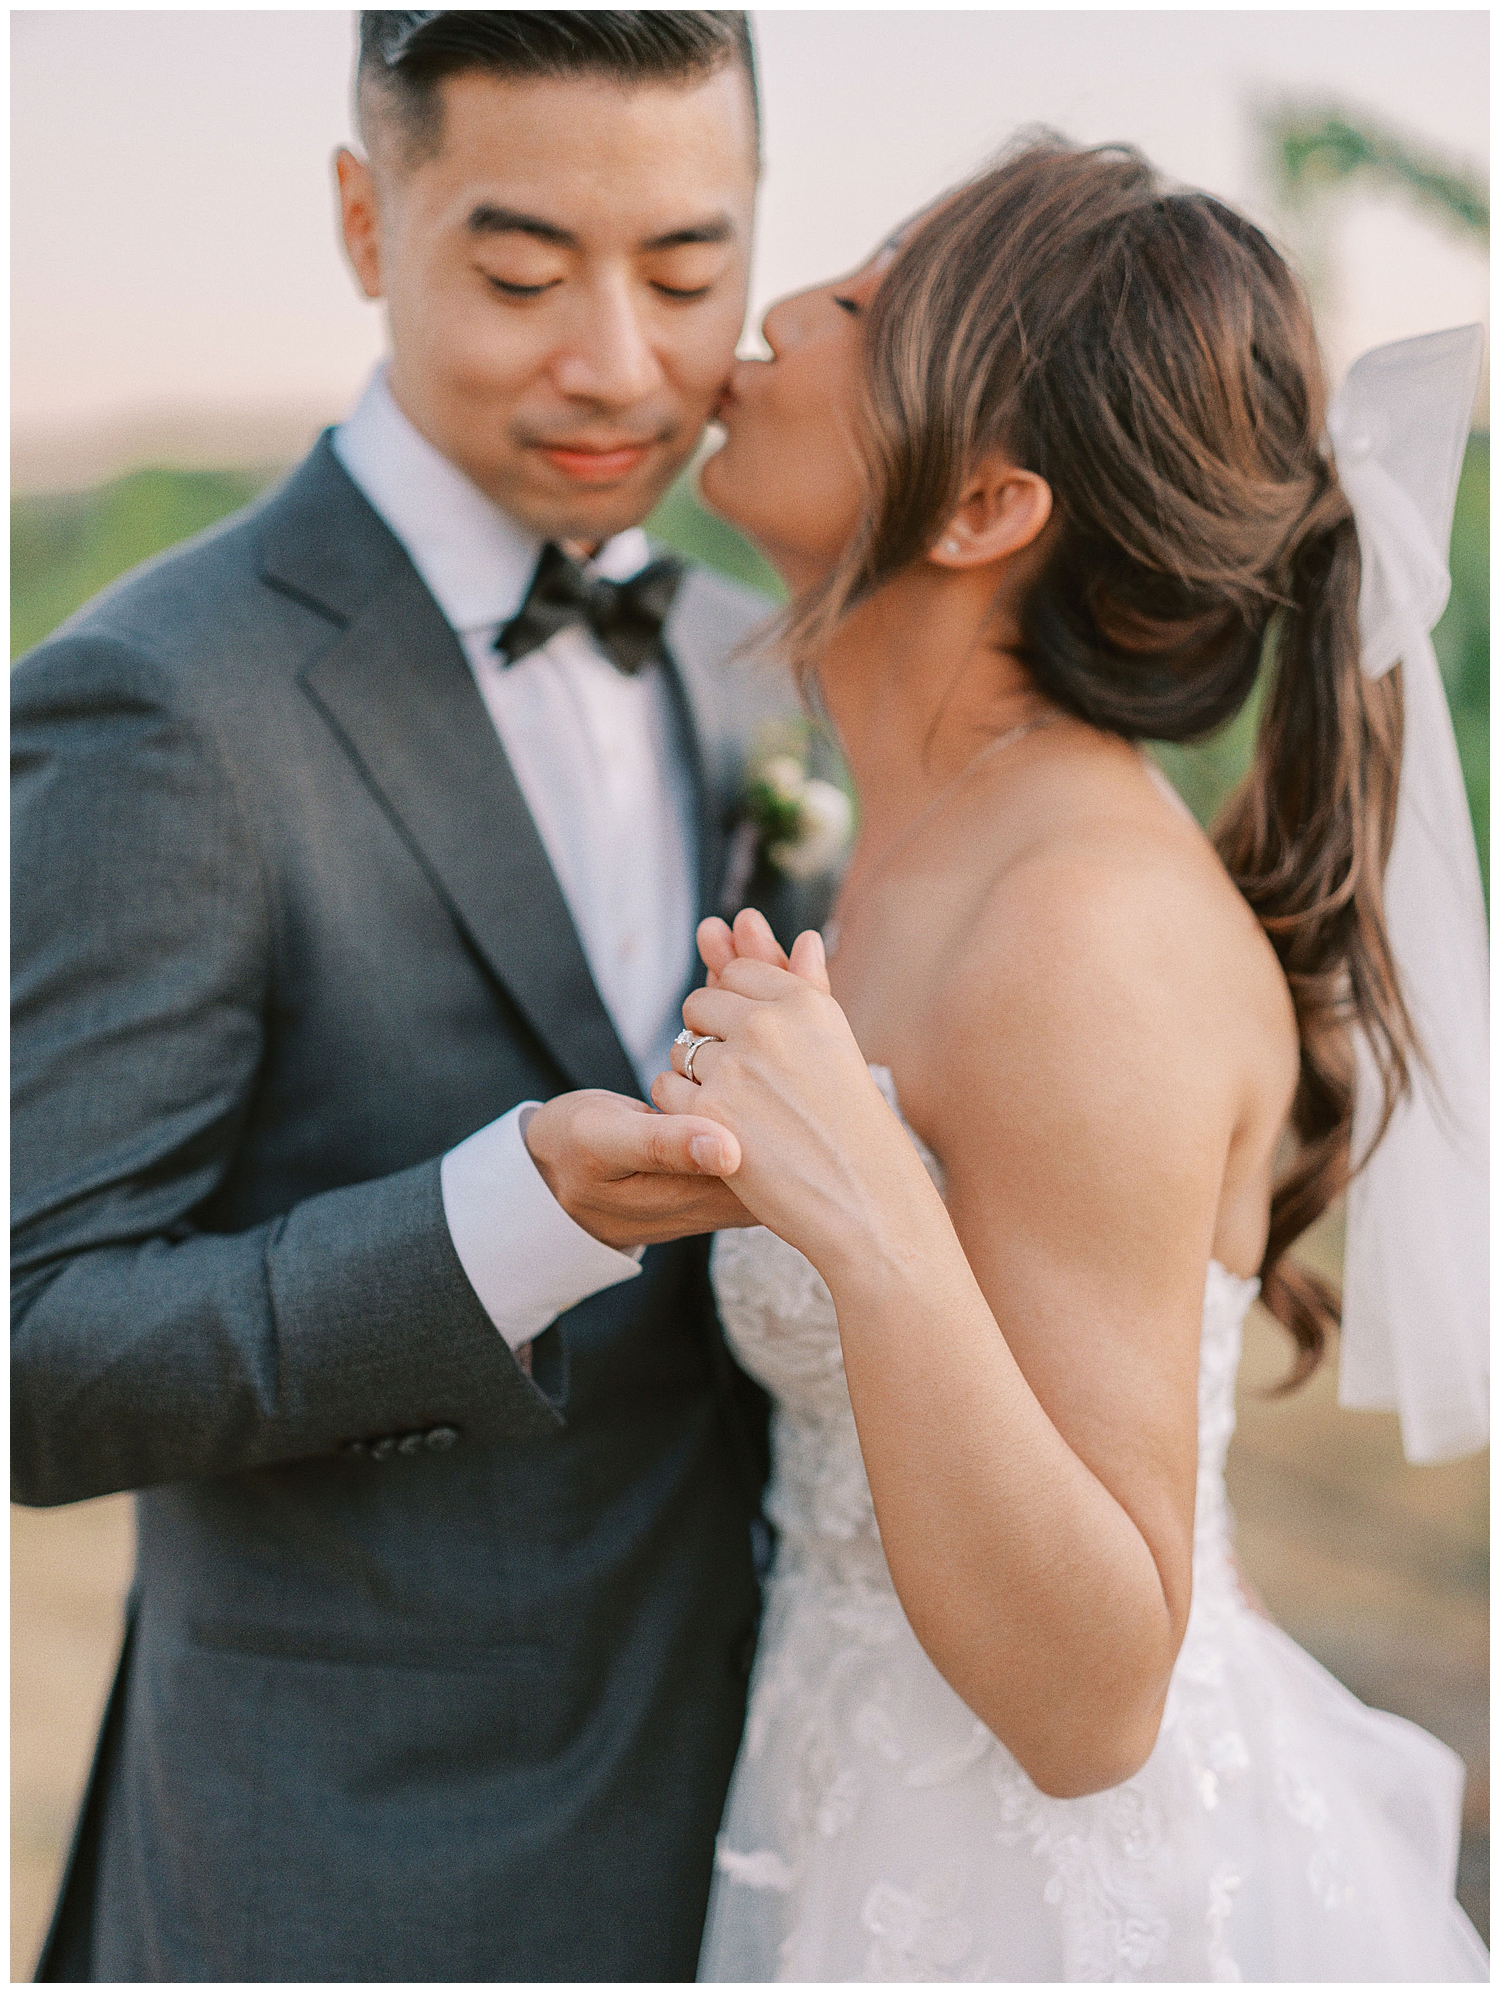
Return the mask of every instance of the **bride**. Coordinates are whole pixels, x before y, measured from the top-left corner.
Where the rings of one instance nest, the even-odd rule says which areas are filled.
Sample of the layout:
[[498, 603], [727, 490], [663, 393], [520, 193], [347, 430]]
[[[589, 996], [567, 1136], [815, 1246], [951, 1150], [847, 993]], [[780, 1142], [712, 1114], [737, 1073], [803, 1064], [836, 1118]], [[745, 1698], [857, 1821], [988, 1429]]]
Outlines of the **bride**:
[[[744, 1742], [722, 1829], [701, 1977], [726, 1980], [1457, 1980], [1487, 1978], [1487, 1955], [1451, 1897], [1462, 1769], [1446, 1748], [1400, 1719], [1364, 1708], [1246, 1603], [1236, 1580], [1222, 1478], [1242, 1320], [1256, 1292], [1287, 1330], [1297, 1379], [1323, 1357], [1337, 1303], [1285, 1250], [1345, 1184], [1357, 1087], [1374, 1083], [1378, 1130], [1410, 1094], [1421, 1057], [1381, 890], [1403, 752], [1402, 673], [1361, 669], [1359, 537], [1325, 442], [1324, 392], [1305, 298], [1263, 234], [1208, 196], [1166, 193], [1134, 153], [1045, 141], [958, 189], [853, 277], [774, 306], [764, 325], [772, 359], [737, 369], [704, 496], [773, 558], [794, 592], [785, 641], [837, 730], [858, 789], [863, 827], [827, 943], [804, 933], [786, 960], [757, 915], [700, 931], [710, 986], [694, 994], [657, 1106], [719, 1123], [730, 1181], [761, 1228], [719, 1235], [713, 1271], [726, 1333], [777, 1402], [770, 1514], [779, 1532]], [[1246, 702], [1268, 643], [1276, 652], [1252, 773], [1209, 844], [1134, 743], [1202, 736]]]

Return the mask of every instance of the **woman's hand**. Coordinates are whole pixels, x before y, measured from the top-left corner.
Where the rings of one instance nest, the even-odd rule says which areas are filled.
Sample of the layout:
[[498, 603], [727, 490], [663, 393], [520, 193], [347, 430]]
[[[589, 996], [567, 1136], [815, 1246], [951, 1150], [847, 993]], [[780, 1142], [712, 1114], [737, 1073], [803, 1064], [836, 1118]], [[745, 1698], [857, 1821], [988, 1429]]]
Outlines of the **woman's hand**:
[[722, 922], [704, 922], [699, 944], [710, 973], [710, 987], [692, 993], [682, 1008], [687, 1028], [715, 1040], [696, 1049], [692, 1081], [685, 1077], [685, 1049], [673, 1048], [673, 1071], [657, 1077], [652, 1098], [666, 1114], [706, 1117], [732, 1132], [743, 1160], [727, 1178], [745, 1208], [813, 1262], [835, 1289], [844, 1270], [857, 1266], [864, 1276], [890, 1258], [906, 1264], [932, 1228], [947, 1233], [946, 1214], [911, 1142], [876, 1086], [843, 1012], [830, 994], [821, 938], [805, 931], [786, 958], [758, 916], [741, 915], [732, 933]]
[[[699, 953], [708, 971], [708, 988], [718, 988], [719, 973], [734, 959], [757, 960], [776, 967], [790, 968], [790, 959], [777, 940], [767, 920], [757, 909], [745, 908], [737, 915], [732, 928], [720, 917], [710, 917], [699, 923], [696, 936]], [[820, 986], [826, 989], [826, 965], [819, 963]]]

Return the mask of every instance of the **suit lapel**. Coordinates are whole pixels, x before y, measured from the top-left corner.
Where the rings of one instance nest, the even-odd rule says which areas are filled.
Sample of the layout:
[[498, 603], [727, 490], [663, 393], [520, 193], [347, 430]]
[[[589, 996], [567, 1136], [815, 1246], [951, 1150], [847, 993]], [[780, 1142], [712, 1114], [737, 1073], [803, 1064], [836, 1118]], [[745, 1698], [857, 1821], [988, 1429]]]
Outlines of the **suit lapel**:
[[[833, 874], [804, 884], [775, 876], [763, 861], [752, 873], [757, 890], [747, 902], [741, 890], [729, 906], [723, 900], [734, 840], [750, 826], [744, 816], [747, 755], [761, 747], [799, 711], [796, 691], [762, 625], [773, 606], [699, 569], [690, 572], [665, 627], [664, 638], [685, 709], [691, 715], [694, 770], [700, 796], [700, 914], [731, 913], [742, 903], [758, 905], [786, 947], [804, 927], [823, 925], [837, 880]], [[840, 766], [833, 742], [815, 725], [809, 743], [812, 770], [827, 779], [839, 780]]]
[[573, 1085], [638, 1095], [640, 1085], [592, 979], [571, 915], [457, 639], [393, 536], [344, 474], [325, 439], [267, 513], [261, 565], [267, 582], [323, 610], [340, 626], [334, 640], [301, 672], [301, 684], [361, 776], [400, 830], [460, 926]]
[[725, 664], [723, 630], [699, 626], [707, 621], [690, 574], [663, 631], [663, 650], [680, 717], [697, 818], [697, 919], [718, 913], [727, 852], [728, 811], [739, 786], [742, 744], [735, 735], [726, 700], [729, 673], [736, 667]]
[[696, 921], [718, 911], [719, 885], [723, 872], [725, 852], [725, 827], [719, 798], [711, 772], [711, 752], [706, 740], [702, 704], [694, 696], [693, 680], [669, 651], [665, 653], [667, 675], [679, 719], [679, 729], [692, 790], [696, 835]]

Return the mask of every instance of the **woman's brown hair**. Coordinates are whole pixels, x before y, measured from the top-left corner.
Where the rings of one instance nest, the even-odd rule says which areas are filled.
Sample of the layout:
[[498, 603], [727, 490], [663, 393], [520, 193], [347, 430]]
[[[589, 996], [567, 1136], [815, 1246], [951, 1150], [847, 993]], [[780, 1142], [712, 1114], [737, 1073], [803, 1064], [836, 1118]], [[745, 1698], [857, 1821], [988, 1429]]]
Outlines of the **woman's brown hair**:
[[1298, 1345], [1291, 1385], [1317, 1367], [1340, 1306], [1330, 1286], [1286, 1257], [1288, 1248], [1342, 1190], [1350, 1175], [1354, 1029], [1363, 1033], [1383, 1079], [1387, 1120], [1407, 1085], [1413, 1038], [1385, 934], [1381, 884], [1393, 830], [1401, 741], [1399, 669], [1372, 683], [1361, 673], [1356, 615], [1361, 562], [1352, 514], [1323, 445], [1325, 391], [1307, 299], [1283, 259], [1255, 226], [1205, 193], [1167, 191], [1145, 159], [1127, 147], [1078, 148], [1047, 137], [960, 188], [911, 230], [867, 311], [863, 435], [872, 492], [863, 525], [834, 574], [792, 610], [786, 634], [795, 661], [810, 669], [843, 611], [930, 550], [959, 501], [966, 474], [995, 450], [1046, 479], [1054, 497], [1049, 553], [1023, 611], [1023, 659], [1042, 692], [1089, 723], [1133, 740], [1194, 741], [1228, 720], [1266, 676], [1253, 769], [1213, 826], [1217, 851], [1275, 947], [1295, 1002], [1302, 1060], [1291, 1120], [1296, 1149], [1273, 1194], [1261, 1297]]

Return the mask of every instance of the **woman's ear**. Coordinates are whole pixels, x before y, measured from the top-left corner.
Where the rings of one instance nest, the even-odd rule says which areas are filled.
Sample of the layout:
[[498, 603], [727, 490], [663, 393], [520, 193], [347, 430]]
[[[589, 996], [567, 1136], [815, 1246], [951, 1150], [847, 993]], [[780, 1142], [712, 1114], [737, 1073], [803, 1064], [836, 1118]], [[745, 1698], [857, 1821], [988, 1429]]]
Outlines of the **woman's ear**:
[[971, 476], [960, 503], [928, 557], [935, 564], [952, 569], [967, 569], [988, 565], [1021, 552], [1039, 537], [1052, 515], [1052, 493], [1047, 481], [1035, 473], [1019, 468], [1001, 456], [985, 460]]

